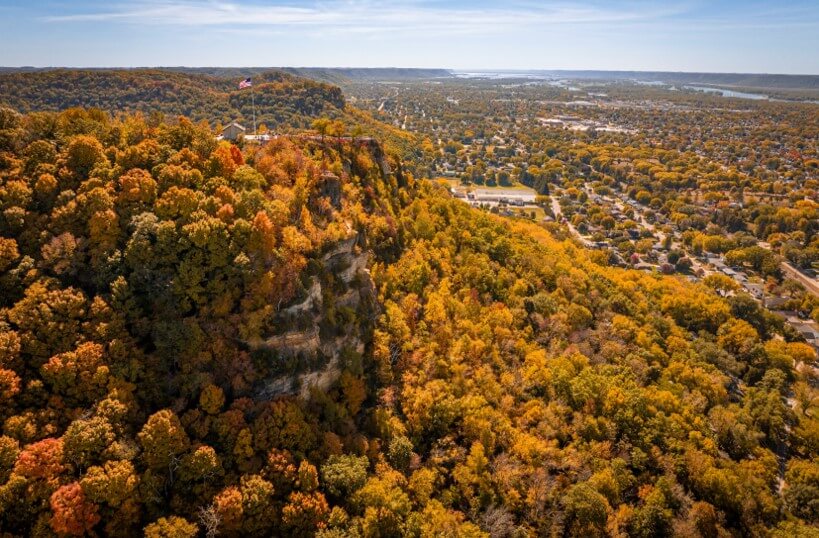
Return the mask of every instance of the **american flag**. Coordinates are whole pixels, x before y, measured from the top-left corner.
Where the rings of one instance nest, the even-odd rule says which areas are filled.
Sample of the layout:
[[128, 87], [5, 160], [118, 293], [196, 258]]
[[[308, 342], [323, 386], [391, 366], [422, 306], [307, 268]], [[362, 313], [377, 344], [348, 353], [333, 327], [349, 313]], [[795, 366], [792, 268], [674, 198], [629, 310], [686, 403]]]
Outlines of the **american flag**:
[[243, 89], [252, 86], [252, 83], [251, 78], [246, 78], [246, 79], [240, 82], [239, 85], [239, 89]]

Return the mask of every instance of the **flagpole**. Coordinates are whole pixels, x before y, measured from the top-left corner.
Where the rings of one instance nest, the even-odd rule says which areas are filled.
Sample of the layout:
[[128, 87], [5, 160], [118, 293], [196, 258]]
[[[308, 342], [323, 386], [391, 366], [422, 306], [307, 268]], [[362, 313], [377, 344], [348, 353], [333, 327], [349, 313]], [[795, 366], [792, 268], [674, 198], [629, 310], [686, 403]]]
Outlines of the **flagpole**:
[[254, 138], [255, 138], [257, 134], [256, 123], [255, 100], [255, 96], [253, 87], [251, 84], [251, 96], [252, 100], [253, 116]]

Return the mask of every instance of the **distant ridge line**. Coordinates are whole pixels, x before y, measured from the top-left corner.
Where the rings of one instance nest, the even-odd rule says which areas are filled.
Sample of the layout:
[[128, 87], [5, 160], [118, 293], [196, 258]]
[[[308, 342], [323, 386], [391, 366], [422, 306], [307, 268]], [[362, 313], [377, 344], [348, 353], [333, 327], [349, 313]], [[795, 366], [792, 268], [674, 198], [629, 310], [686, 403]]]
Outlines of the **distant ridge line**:
[[534, 74], [554, 77], [599, 80], [632, 80], [644, 82], [658, 81], [673, 84], [705, 84], [752, 88], [819, 90], [819, 75], [800, 74], [748, 73], [722, 73], [667, 71], [611, 70], [517, 69], [513, 70], [497, 69], [460, 69], [456, 70], [445, 68], [361, 67], [197, 67], [174, 66], [154, 67], [107, 67], [85, 68], [57, 67], [0, 67], [0, 73], [44, 72], [60, 69], [92, 71], [101, 70], [115, 70], [130, 71], [146, 69], [193, 74], [205, 74], [218, 77], [246, 77], [275, 70], [293, 75], [336, 84], [353, 81], [372, 81], [379, 80], [392, 81], [454, 78], [458, 72], [483, 73]]

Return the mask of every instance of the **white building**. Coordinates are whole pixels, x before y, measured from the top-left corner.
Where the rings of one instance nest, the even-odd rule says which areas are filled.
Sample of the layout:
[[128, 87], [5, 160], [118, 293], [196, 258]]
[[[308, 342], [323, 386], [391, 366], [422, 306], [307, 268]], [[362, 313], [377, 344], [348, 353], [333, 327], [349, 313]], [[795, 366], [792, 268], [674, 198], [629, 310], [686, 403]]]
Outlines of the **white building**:
[[226, 140], [230, 140], [232, 141], [236, 140], [244, 135], [246, 131], [245, 127], [234, 121], [229, 124], [222, 129], [222, 138]]

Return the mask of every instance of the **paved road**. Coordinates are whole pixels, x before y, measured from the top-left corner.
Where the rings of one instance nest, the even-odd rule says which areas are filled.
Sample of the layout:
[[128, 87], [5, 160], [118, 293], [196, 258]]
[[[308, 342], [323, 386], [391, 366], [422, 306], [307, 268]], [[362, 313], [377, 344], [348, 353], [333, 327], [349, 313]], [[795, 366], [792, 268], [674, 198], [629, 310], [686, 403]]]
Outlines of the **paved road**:
[[781, 264], [781, 269], [790, 277], [802, 283], [809, 292], [815, 296], [819, 297], [819, 283], [817, 283], [816, 279], [809, 277], [800, 271], [795, 267], [789, 263], [783, 261]]
[[559, 221], [562, 216], [562, 212], [559, 204], [557, 199], [555, 195], [551, 195], [550, 198], [551, 206], [553, 214], [554, 214], [555, 220]]
[[[572, 223], [565, 219], [565, 223], [572, 235], [581, 242], [584, 246], [589, 247], [593, 245], [591, 241], [582, 236]], [[552, 193], [550, 196], [552, 211], [556, 221], [560, 222], [560, 221], [563, 216], [557, 197], [556, 193]]]

